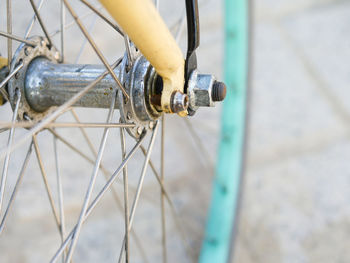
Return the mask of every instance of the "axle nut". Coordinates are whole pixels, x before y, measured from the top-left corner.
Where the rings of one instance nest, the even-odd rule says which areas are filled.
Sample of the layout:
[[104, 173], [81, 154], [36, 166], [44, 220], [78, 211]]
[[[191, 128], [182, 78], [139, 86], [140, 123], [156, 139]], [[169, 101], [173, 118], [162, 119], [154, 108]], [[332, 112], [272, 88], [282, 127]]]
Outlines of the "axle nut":
[[189, 104], [189, 100], [187, 95], [179, 91], [175, 91], [172, 93], [171, 100], [171, 109], [173, 113], [177, 113], [182, 112], [187, 110]]

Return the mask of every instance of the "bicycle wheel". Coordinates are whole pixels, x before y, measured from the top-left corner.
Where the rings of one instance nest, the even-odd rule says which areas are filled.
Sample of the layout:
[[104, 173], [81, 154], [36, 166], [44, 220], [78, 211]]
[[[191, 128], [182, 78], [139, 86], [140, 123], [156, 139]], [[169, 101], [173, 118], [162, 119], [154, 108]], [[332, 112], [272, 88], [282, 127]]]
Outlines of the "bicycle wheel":
[[[7, 24], [7, 28], [1, 33], [0, 53], [8, 54], [9, 66], [1, 58], [0, 73], [2, 99], [9, 101], [0, 107], [1, 128], [0, 132], [2, 169], [0, 189], [0, 247], [2, 262], [67, 262], [72, 256], [73, 262], [153, 262], [192, 262], [197, 260], [202, 240], [212, 178], [213, 162], [213, 149], [218, 142], [217, 125], [208, 124], [217, 121], [217, 115], [212, 108], [200, 109], [194, 117], [165, 116], [156, 112], [156, 103], [144, 105], [143, 98], [150, 95], [157, 87], [159, 79], [149, 63], [123, 33], [98, 3], [85, 1], [8, 1], [2, 1], [2, 24]], [[234, 124], [244, 128], [244, 95], [236, 97], [229, 93], [222, 121], [225, 133], [220, 147], [229, 147], [235, 153], [229, 158], [236, 158], [233, 166], [236, 176], [241, 160], [242, 144], [230, 143], [231, 117], [233, 113], [240, 121]], [[186, 42], [182, 32], [185, 22], [184, 3], [159, 1], [158, 5], [174, 35]], [[199, 11], [207, 15], [218, 9], [215, 1], [203, 1]], [[238, 90], [244, 94], [243, 72], [237, 74], [235, 80], [240, 80]], [[115, 75], [108, 75], [104, 64], [107, 60]], [[219, 45], [209, 41], [205, 53], [214, 46], [218, 50]], [[210, 258], [204, 244], [201, 259]], [[219, 154], [219, 175], [224, 160]], [[130, 98], [130, 102], [125, 101], [124, 91]], [[241, 45], [234, 53], [240, 55]], [[213, 207], [217, 204], [214, 191]], [[238, 134], [242, 137], [244, 132], [241, 128]], [[197, 57], [201, 64], [201, 52]], [[232, 196], [231, 204], [236, 202]], [[238, 106], [232, 107], [232, 101]]]

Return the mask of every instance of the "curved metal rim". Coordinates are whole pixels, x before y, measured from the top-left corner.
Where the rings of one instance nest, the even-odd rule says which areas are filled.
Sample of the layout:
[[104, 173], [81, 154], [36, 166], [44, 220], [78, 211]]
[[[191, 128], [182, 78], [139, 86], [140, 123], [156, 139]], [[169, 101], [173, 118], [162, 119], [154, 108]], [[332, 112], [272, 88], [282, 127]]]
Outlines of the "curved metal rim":
[[[238, 220], [239, 204], [242, 188], [244, 166], [247, 123], [247, 103], [249, 80], [249, 61], [250, 47], [249, 42], [250, 38], [249, 21], [251, 5], [249, 0], [225, 0], [225, 59], [224, 63], [225, 79], [228, 89], [227, 97], [224, 102], [222, 113], [221, 136], [217, 159], [215, 180], [213, 182], [211, 203], [209, 208], [204, 240], [202, 246], [199, 259], [199, 263], [212, 262], [222, 263], [231, 261], [233, 255], [234, 243]], [[235, 61], [234, 65], [231, 61]]]

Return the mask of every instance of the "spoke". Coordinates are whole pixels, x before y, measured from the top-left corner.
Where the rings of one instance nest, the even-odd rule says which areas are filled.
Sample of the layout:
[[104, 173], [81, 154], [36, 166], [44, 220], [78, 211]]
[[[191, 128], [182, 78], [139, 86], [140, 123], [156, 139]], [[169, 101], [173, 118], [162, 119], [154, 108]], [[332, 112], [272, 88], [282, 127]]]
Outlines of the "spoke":
[[130, 232], [134, 240], [135, 244], [138, 248], [140, 251], [141, 256], [142, 258], [142, 262], [149, 263], [149, 261], [147, 257], [146, 253], [141, 242], [141, 241], [134, 230], [135, 229], [131, 229]]
[[[119, 123], [62, 123], [56, 122], [58, 123], [50, 123], [43, 128], [131, 128], [135, 126], [135, 124]], [[18, 122], [13, 125], [14, 127], [19, 128], [30, 128], [34, 126], [35, 124], [28, 122]], [[12, 127], [12, 123], [6, 122], [0, 122], [0, 127], [3, 128], [7, 128]]]
[[[160, 177], [154, 165], [150, 159], [149, 163], [152, 170], [161, 188], [161, 190], [171, 210], [173, 219], [180, 234], [181, 239], [184, 247], [186, 251], [187, 255], [191, 256], [193, 254], [189, 249], [187, 238], [185, 233], [186, 233], [182, 226], [183, 224], [181, 218], [178, 213], [173, 202], [170, 197], [169, 193], [165, 187], [165, 186]], [[146, 156], [147, 152], [145, 148], [142, 145], [140, 148], [145, 156]]]
[[[36, 19], [36, 15], [34, 14], [26, 30], [25, 37], [24, 37], [25, 39], [28, 38], [34, 25]], [[38, 7], [38, 10], [39, 12], [45, 0], [41, 0]]]
[[[94, 160], [81, 151], [71, 143], [69, 142], [55, 131], [53, 129], [49, 128], [48, 131], [49, 131], [54, 135], [62, 142], [68, 146], [68, 147], [90, 163], [93, 164], [95, 164], [95, 160]], [[111, 174], [101, 163], [100, 168], [106, 178], [109, 178], [110, 174]], [[97, 156], [97, 154], [93, 146], [92, 146], [93, 152], [94, 157], [96, 158]], [[136, 189], [133, 188], [135, 187], [129, 186], [129, 190], [132, 190], [132, 192], [136, 192]], [[152, 163], [150, 161], [150, 165], [154, 167]], [[113, 193], [115, 191], [113, 187], [112, 190]], [[87, 140], [89, 140], [91, 145], [93, 145], [91, 143], [90, 139]], [[146, 200], [152, 201], [147, 198]], [[117, 197], [117, 195], [114, 196]], [[145, 198], [147, 197], [146, 195]]]
[[187, 117], [181, 119], [185, 120], [184, 121], [192, 137], [195, 142], [195, 144], [203, 155], [204, 155], [206, 160], [205, 164], [207, 165], [209, 170], [211, 170], [213, 167], [213, 162], [209, 154], [202, 141], [200, 137], [196, 131], [192, 124], [188, 119]]
[[[64, 29], [68, 29], [75, 25], [76, 25], [76, 23], [73, 18], [73, 21], [70, 22], [65, 25], [64, 24]], [[82, 15], [78, 18], [81, 19], [81, 20], [93, 14], [95, 14], [95, 12], [91, 11], [86, 12], [84, 15]], [[50, 37], [53, 37], [59, 33], [61, 33], [61, 29], [55, 31], [50, 34]], [[100, 10], [102, 9], [102, 6], [101, 6], [96, 9]]]
[[[89, 147], [92, 154], [93, 154], [94, 158], [97, 158], [97, 152], [84, 128], [80, 126], [80, 130], [83, 135], [84, 138]], [[111, 173], [105, 169], [101, 162], [100, 168], [104, 175], [107, 180], [108, 178]], [[80, 120], [77, 114], [74, 109], [71, 109], [71, 112], [77, 123], [80, 123]], [[119, 207], [119, 204], [121, 207], [120, 201], [116, 192], [114, 188], [112, 188], [112, 192]], [[82, 156], [86, 159], [91, 163], [94, 164], [95, 162], [91, 159], [85, 155], [86, 156]], [[80, 151], [78, 150], [77, 151], [80, 155]]]
[[118, 25], [109, 19], [104, 15], [96, 8], [88, 2], [85, 0], [79, 0], [83, 3], [95, 13], [107, 23], [120, 34], [123, 36], [124, 36], [124, 34]]
[[[108, 136], [110, 130], [107, 128], [105, 128], [104, 131], [100, 145], [94, 168], [93, 171], [85, 198], [80, 214], [75, 232], [66, 258], [66, 262], [68, 263], [70, 262], [76, 245], [78, 240], [82, 225], [85, 214], [88, 208], [88, 204], [89, 204], [96, 180], [100, 165], [105, 148]], [[114, 93], [106, 122], [108, 123], [112, 120], [114, 111], [116, 96], [116, 91], [115, 89]]]
[[[84, 221], [85, 221], [99, 202], [102, 198], [106, 192], [111, 186], [114, 182], [125, 166], [141, 145], [144, 139], [146, 134], [144, 133], [136, 144], [126, 157], [119, 167], [118, 168], [113, 174], [107, 182], [102, 189], [91, 203], [84, 216], [83, 222]], [[50, 262], [52, 263], [57, 261], [58, 257], [62, 254], [63, 250], [67, 247], [68, 243], [72, 238], [75, 232], [77, 226], [75, 226], [67, 237]]]
[[67, 1], [68, 0], [63, 0], [67, 8], [79, 27], [81, 31], [89, 42], [91, 46], [94, 50], [96, 54], [104, 65], [108, 71], [109, 73], [115, 81], [126, 98], [129, 99], [129, 96], [120, 82], [115, 73], [101, 52], [98, 48], [88, 32], [75, 12]]
[[48, 183], [47, 175], [44, 167], [41, 155], [38, 144], [37, 140], [36, 135], [33, 135], [33, 142], [35, 151], [40, 169], [42, 177], [49, 200], [52, 212], [57, 226], [60, 233], [61, 235], [61, 228], [60, 223], [55, 205], [53, 198], [51, 189]]
[[[140, 178], [138, 183], [137, 190], [135, 196], [130, 213], [129, 222], [129, 231], [131, 230], [136, 210], [140, 196], [143, 185], [144, 179], [148, 166], [153, 147], [157, 132], [158, 128], [158, 122], [157, 122], [154, 128], [154, 129], [149, 145], [145, 159]], [[118, 261], [118, 263], [120, 263], [123, 256], [123, 252], [125, 247], [126, 236], [124, 236], [123, 242]]]
[[[89, 162], [93, 164], [96, 162], [83, 153], [70, 143], [61, 136], [56, 133], [54, 133], [57, 138], [67, 145], [69, 147], [74, 151], [76, 152]], [[91, 141], [84, 128], [81, 127], [80, 129], [95, 159], [97, 157], [97, 153]], [[100, 168], [106, 179], [108, 179], [111, 173], [105, 168], [104, 167], [101, 162]], [[77, 122], [79, 123], [80, 121], [74, 109], [71, 109], [72, 113]], [[116, 190], [112, 187], [112, 191], [115, 196], [117, 203], [119, 203], [119, 198], [117, 197]], [[136, 191], [132, 186], [129, 186], [129, 189]], [[49, 129], [50, 132], [53, 132], [52, 129]]]
[[[23, 67], [23, 63], [22, 62], [19, 66], [0, 83], [0, 92], [4, 98], [8, 101], [9, 101], [9, 99], [7, 91], [5, 90], [5, 86], [8, 81]], [[12, 121], [7, 128], [9, 128], [13, 127], [14, 123]]]
[[[32, 41], [24, 39], [20, 37], [16, 36], [12, 34], [7, 33], [2, 31], [0, 31], [0, 35], [9, 39], [15, 40], [21, 42], [22, 42], [29, 45], [33, 47], [36, 46], [36, 43]], [[10, 66], [10, 63], [9, 64]]]
[[[125, 258], [125, 262], [128, 263], [129, 261], [129, 215], [128, 194], [128, 181], [127, 166], [125, 166], [123, 170], [123, 174], [124, 192], [124, 207], [125, 233], [125, 253], [126, 257]], [[122, 160], [124, 160], [126, 155], [126, 150], [125, 133], [124, 129], [121, 129], [120, 132], [121, 144], [122, 156]]]
[[[160, 186], [165, 198], [166, 198], [170, 206], [174, 207], [173, 202], [171, 200], [167, 190], [166, 190], [164, 185], [151, 159], [150, 158], [149, 164]], [[142, 145], [140, 148], [144, 155], [146, 156], [147, 155], [147, 151]]]
[[[93, 164], [95, 164], [95, 160], [89, 157], [84, 153], [61, 136], [55, 131], [51, 129], [48, 129], [55, 137], [68, 146], [68, 147], [79, 155], [90, 163]], [[106, 179], [108, 179], [111, 173], [102, 165], [102, 162], [100, 165], [100, 168], [104, 175]], [[112, 187], [112, 192], [117, 203], [119, 205], [120, 202], [118, 197], [117, 194], [116, 190]], [[136, 190], [132, 187], [129, 186], [129, 191], [130, 189], [134, 192], [136, 192]], [[93, 154], [96, 159], [97, 155], [97, 154], [95, 150], [93, 148], [94, 152]]]
[[127, 70], [130, 70], [132, 66], [133, 60], [133, 56], [131, 52], [131, 49], [129, 37], [125, 34], [124, 37], [124, 42], [127, 53], [128, 62], [127, 63]]
[[[167, 261], [167, 249], [166, 240], [167, 242], [166, 235], [166, 228], [164, 198], [164, 192], [161, 186], [161, 219], [162, 239], [162, 240], [163, 262], [166, 263]], [[163, 113], [161, 121], [161, 176], [160, 181], [161, 179], [161, 185], [164, 185], [164, 152], [165, 122], [165, 118]]]
[[17, 94], [17, 99], [15, 109], [13, 113], [12, 119], [12, 127], [11, 127], [8, 139], [6, 156], [5, 159], [3, 166], [1, 182], [0, 189], [0, 215], [4, 196], [5, 189], [7, 178], [9, 163], [11, 153], [9, 150], [12, 146], [15, 129], [13, 125], [16, 121], [18, 113], [18, 111], [20, 103], [21, 94], [17, 89], [16, 96]]
[[[97, 154], [97, 153], [91, 141], [84, 128], [82, 127], [80, 127], [80, 130], [84, 137], [91, 151], [96, 158]], [[71, 111], [72, 114], [77, 123], [81, 123], [81, 122], [74, 108], [72, 108]]]
[[61, 31], [60, 35], [61, 53], [61, 61], [63, 64], [65, 57], [65, 27], [64, 29], [65, 21], [65, 8], [63, 0], [60, 0], [60, 31]]
[[[84, 37], [83, 43], [75, 60], [75, 64], [78, 64], [78, 62], [84, 50], [87, 43], [87, 39], [85, 38]], [[95, 16], [91, 22], [90, 26], [88, 30], [89, 33], [91, 33], [95, 25], [97, 20], [97, 16]]]
[[[181, 36], [182, 33], [185, 27], [186, 17], [186, 11], [187, 10], [183, 9], [182, 14], [179, 20], [169, 28], [173, 29], [177, 26], [178, 26], [177, 29], [175, 36], [175, 39], [177, 43], [179, 43]], [[206, 4], [208, 4], [210, 0], [206, 1], [200, 1], [199, 5], [202, 9]]]
[[[80, 130], [83, 135], [84, 138], [89, 147], [92, 154], [93, 154], [94, 158], [97, 158], [97, 152], [84, 128], [80, 126]], [[118, 208], [122, 209], [121, 210], [122, 212], [123, 208], [122, 205], [117, 194], [117, 193], [113, 186], [112, 189], [112, 193], [117, 204]], [[100, 168], [104, 175], [106, 179], [107, 181], [111, 173], [105, 169], [101, 162]], [[80, 120], [77, 114], [74, 109], [71, 109], [71, 112], [77, 123], [80, 123]], [[83, 157], [86, 159], [91, 163], [94, 164], [94, 161], [88, 157]]]
[[[65, 233], [65, 217], [64, 213], [63, 196], [62, 181], [59, 170], [58, 150], [57, 149], [57, 137], [53, 136], [53, 143], [54, 149], [55, 163], [56, 173], [57, 187], [58, 199], [58, 203], [60, 222], [60, 229], [61, 241], [63, 244]], [[64, 256], [62, 256], [62, 261], [64, 261]]]
[[[76, 147], [65, 139], [55, 131], [52, 129], [48, 129], [56, 138], [62, 142], [72, 150], [82, 157], [84, 159], [90, 163], [93, 164], [95, 164], [95, 160], [91, 158], [81, 151]], [[123, 208], [118, 197], [116, 190], [112, 186], [112, 193], [114, 197], [116, 202], [121, 209], [123, 209]], [[101, 164], [100, 163], [100, 168], [106, 179], [108, 180], [109, 177], [111, 173]], [[91, 144], [92, 149], [94, 157], [95, 158], [97, 158], [97, 153], [92, 145], [91, 141], [88, 137], [87, 139], [89, 143], [87, 144]], [[132, 192], [136, 192], [136, 190], [132, 188], [130, 189], [134, 191]]]
[[[52, 129], [48, 129], [55, 137], [68, 146], [68, 147], [90, 163], [93, 164], [95, 164], [95, 160], [94, 160], [81, 151], [76, 147], [69, 142]], [[104, 168], [101, 163], [100, 168], [102, 172], [103, 172], [106, 177], [110, 175], [111, 173], [105, 168]], [[97, 153], [93, 155], [96, 159], [97, 156]]]
[[[2, 95], [3, 95], [6, 100], [9, 100], [7, 90], [6, 92], [5, 88], [4, 88], [8, 81], [23, 67], [23, 63], [21, 63], [0, 83], [0, 91]], [[11, 123], [8, 127], [8, 128], [12, 127], [13, 123]]]
[[1, 133], [5, 132], [9, 130], [9, 128], [0, 128], [0, 133]]
[[[7, 13], [7, 34], [10, 35], [12, 34], [12, 0], [8, 0], [6, 1]], [[11, 65], [12, 57], [12, 42], [11, 38], [8, 38], [7, 44], [8, 60], [8, 65]]]
[[45, 35], [48, 40], [50, 47], [53, 46], [53, 43], [44, 23], [43, 22], [38, 10], [33, 1], [34, 0], [30, 0], [30, 2], [31, 4], [38, 21]]
[[70, 143], [56, 132], [56, 131], [52, 129], [48, 129], [55, 137], [65, 144], [71, 149], [89, 162], [93, 164], [96, 162], [81, 151], [76, 147]]
[[[57, 108], [54, 112], [43, 119], [33, 127], [14, 144], [9, 150], [5, 149], [2, 149], [0, 153], [0, 159], [4, 158], [5, 155], [7, 151], [11, 152], [22, 145], [24, 143], [32, 137], [32, 136], [40, 131], [57, 118], [63, 113], [90, 90], [105, 77], [108, 75], [108, 71], [106, 71], [88, 85], [82, 90], [76, 94], [70, 99], [62, 105]], [[114, 68], [115, 67], [120, 63], [121, 59], [119, 59], [114, 63], [112, 67]]]
[[[148, 260], [144, 249], [136, 233], [132, 230], [131, 229], [131, 234], [135, 242], [136, 246], [139, 250], [144, 262], [148, 262]], [[95, 158], [97, 157], [97, 153], [89, 137], [84, 128], [80, 128], [84, 138], [90, 149]], [[119, 210], [123, 213], [123, 206], [121, 203], [116, 190], [113, 185], [111, 188], [112, 194]], [[73, 109], [72, 107], [71, 112], [73, 116], [78, 123], [80, 123], [80, 120], [74, 108]], [[102, 163], [101, 164], [101, 169], [107, 181], [109, 177], [110, 173], [108, 173], [106, 169], [103, 168]]]
[[178, 23], [179, 23], [179, 24], [175, 37], [176, 42], [178, 43], [180, 40], [181, 35], [185, 27], [186, 15], [185, 9], [184, 11], [183, 9], [182, 15]]
[[[45, 127], [52, 128], [74, 128], [72, 127], [79, 128], [131, 128], [135, 126], [135, 124], [119, 123], [52, 123], [50, 124], [49, 124]], [[0, 125], [1, 127], [1, 123]]]
[[32, 151], [32, 149], [33, 141], [30, 145], [28, 150], [24, 161], [19, 175], [18, 177], [9, 201], [3, 217], [0, 226], [0, 234], [1, 234], [5, 226], [7, 216], [14, 201], [19, 187], [22, 181], [22, 179], [27, 167]]

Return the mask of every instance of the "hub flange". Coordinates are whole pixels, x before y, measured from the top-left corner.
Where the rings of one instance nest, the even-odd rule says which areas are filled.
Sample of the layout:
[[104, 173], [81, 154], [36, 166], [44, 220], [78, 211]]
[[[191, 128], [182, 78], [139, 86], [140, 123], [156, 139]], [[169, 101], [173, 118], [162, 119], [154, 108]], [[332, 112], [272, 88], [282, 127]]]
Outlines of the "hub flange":
[[[153, 129], [155, 121], [163, 114], [157, 110], [156, 106], [151, 103], [152, 98], [155, 94], [156, 84], [156, 73], [154, 69], [146, 59], [142, 56], [138, 56], [134, 61], [133, 66], [129, 72], [123, 71], [120, 78], [124, 80], [124, 85], [129, 95], [130, 99], [126, 100], [121, 92], [118, 94], [120, 114], [122, 121], [126, 123], [131, 123], [135, 124], [135, 128], [128, 128], [127, 130], [129, 134], [136, 138], [140, 137], [143, 131], [146, 130]], [[122, 68], [126, 69], [127, 57], [125, 56], [122, 62]]]
[[32, 37], [31, 41], [38, 44], [33, 47], [23, 43], [20, 45], [13, 57], [10, 68], [10, 72], [14, 70], [17, 66], [23, 63], [22, 69], [18, 71], [14, 77], [9, 81], [8, 86], [9, 99], [13, 109], [15, 107], [16, 99], [16, 91], [18, 88], [21, 93], [20, 106], [18, 112], [18, 120], [32, 120], [37, 121], [43, 118], [48, 112], [36, 112], [29, 104], [26, 98], [25, 94], [26, 92], [25, 87], [27, 71], [28, 67], [33, 60], [38, 57], [45, 57], [53, 63], [58, 63], [60, 56], [58, 50], [54, 46], [48, 47], [48, 41], [41, 37]]

